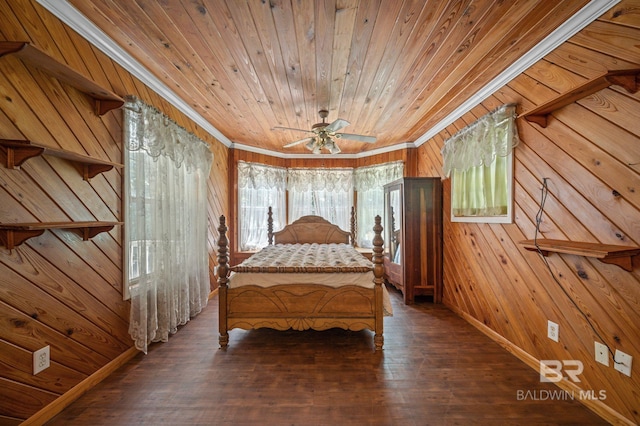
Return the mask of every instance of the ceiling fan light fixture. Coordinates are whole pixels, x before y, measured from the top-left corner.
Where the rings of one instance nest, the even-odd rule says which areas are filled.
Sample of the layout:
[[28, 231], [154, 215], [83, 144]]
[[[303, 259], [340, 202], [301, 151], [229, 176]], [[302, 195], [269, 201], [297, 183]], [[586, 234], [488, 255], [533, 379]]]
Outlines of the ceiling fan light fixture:
[[341, 152], [341, 150], [338, 146], [333, 140], [328, 140], [330, 141], [326, 144], [326, 148], [329, 150], [330, 154], [337, 154]]
[[310, 139], [305, 138], [286, 144], [282, 147], [287, 148], [300, 144], [305, 144], [305, 148], [315, 154], [320, 154], [324, 148], [331, 154], [339, 154], [341, 150], [336, 143], [334, 139], [350, 139], [362, 142], [372, 143], [376, 141], [376, 137], [346, 133], [339, 133], [337, 132], [351, 123], [343, 119], [339, 118], [330, 123], [325, 122], [328, 115], [328, 110], [320, 110], [319, 114], [323, 122], [312, 125], [311, 130], [275, 126], [274, 129], [291, 130], [300, 131], [314, 134]]
[[305, 145], [306, 149], [310, 151], [314, 151], [315, 146], [316, 148], [317, 143], [315, 139], [315, 138], [311, 139], [310, 139], [308, 143]]

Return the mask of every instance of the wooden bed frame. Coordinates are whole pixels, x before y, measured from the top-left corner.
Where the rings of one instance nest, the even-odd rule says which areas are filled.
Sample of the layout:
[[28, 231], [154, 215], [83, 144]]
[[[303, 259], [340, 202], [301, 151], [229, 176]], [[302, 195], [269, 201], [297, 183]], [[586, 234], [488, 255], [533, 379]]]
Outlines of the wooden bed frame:
[[[219, 343], [222, 350], [228, 346], [229, 338], [228, 331], [235, 328], [248, 329], [269, 328], [279, 330], [324, 330], [335, 328], [356, 331], [367, 329], [374, 331], [374, 342], [375, 350], [381, 350], [383, 346], [383, 277], [384, 273], [383, 258], [383, 245], [381, 220], [378, 215], [375, 220], [373, 247], [373, 289], [352, 285], [337, 287], [305, 283], [278, 285], [267, 287], [252, 285], [228, 288], [229, 274], [235, 268], [228, 266], [228, 244], [226, 220], [222, 215], [220, 219], [218, 249], [219, 317]], [[304, 216], [273, 235], [276, 243], [330, 242], [347, 243], [350, 233], [341, 230], [336, 226], [317, 216]]]

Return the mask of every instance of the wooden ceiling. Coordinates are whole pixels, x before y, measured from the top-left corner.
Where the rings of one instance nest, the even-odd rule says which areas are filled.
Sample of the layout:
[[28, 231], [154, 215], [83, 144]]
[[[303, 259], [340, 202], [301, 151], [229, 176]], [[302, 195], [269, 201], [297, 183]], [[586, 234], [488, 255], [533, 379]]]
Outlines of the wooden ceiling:
[[301, 145], [283, 150], [283, 145], [306, 136], [304, 132], [273, 130], [274, 125], [307, 130], [320, 120], [318, 110], [329, 109], [328, 122], [341, 118], [352, 123], [343, 132], [377, 136], [378, 142], [370, 144], [342, 139], [338, 142], [343, 153], [356, 153], [415, 141], [586, 4], [587, 0], [540, 1], [521, 0], [214, 0], [67, 0], [179, 96], [232, 142], [279, 153], [310, 153]]

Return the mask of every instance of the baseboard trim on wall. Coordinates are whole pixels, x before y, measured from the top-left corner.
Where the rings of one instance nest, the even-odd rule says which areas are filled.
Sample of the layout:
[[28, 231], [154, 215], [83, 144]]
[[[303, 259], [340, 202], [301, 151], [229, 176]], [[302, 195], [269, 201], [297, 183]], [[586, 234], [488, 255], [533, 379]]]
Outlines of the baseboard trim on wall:
[[71, 389], [24, 421], [20, 426], [42, 425], [51, 419], [89, 390], [95, 386], [119, 368], [135, 357], [140, 352], [135, 347], [131, 347], [116, 358], [79, 383]]
[[[540, 372], [540, 361], [500, 335], [475, 318], [444, 301], [443, 304], [459, 316], [483, 333], [496, 342], [505, 349], [537, 372]], [[637, 424], [597, 399], [580, 399], [578, 400], [605, 420], [614, 425], [619, 425], [632, 426]], [[555, 384], [561, 389], [576, 394], [584, 390], [565, 379]]]

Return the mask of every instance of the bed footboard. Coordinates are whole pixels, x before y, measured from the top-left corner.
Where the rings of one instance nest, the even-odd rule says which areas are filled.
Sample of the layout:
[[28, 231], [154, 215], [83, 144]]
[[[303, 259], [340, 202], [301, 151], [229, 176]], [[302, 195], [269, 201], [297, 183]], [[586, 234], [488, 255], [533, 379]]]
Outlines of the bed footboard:
[[383, 248], [381, 218], [377, 215], [374, 229], [375, 235], [373, 241], [374, 289], [350, 285], [336, 288], [315, 284], [292, 284], [263, 287], [252, 285], [230, 289], [227, 284], [230, 270], [228, 263], [228, 244], [225, 216], [220, 216], [218, 248], [219, 317], [219, 343], [222, 350], [228, 346], [230, 329], [237, 328], [245, 329], [270, 328], [280, 330], [292, 329], [297, 330], [340, 328], [356, 331], [367, 329], [374, 330], [374, 345], [376, 350], [381, 350], [384, 342], [383, 333], [383, 280], [384, 270], [382, 254]]

